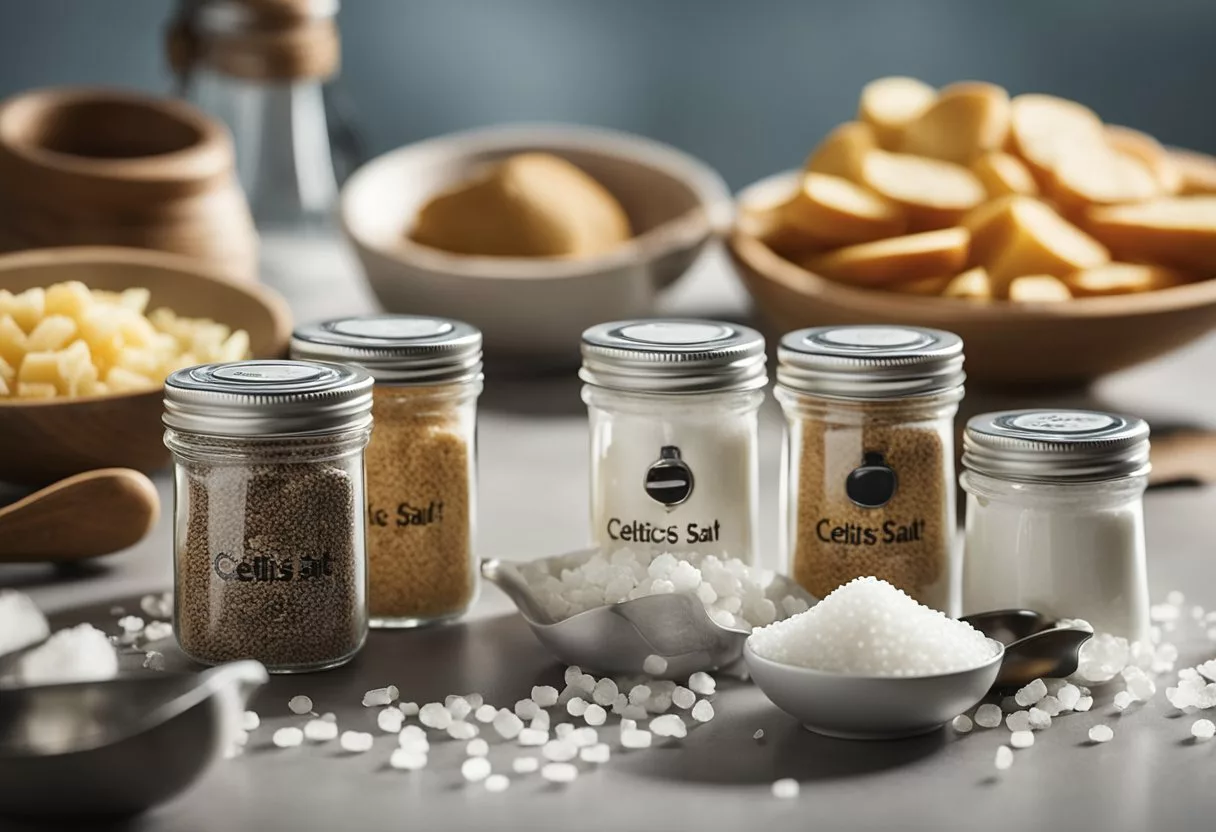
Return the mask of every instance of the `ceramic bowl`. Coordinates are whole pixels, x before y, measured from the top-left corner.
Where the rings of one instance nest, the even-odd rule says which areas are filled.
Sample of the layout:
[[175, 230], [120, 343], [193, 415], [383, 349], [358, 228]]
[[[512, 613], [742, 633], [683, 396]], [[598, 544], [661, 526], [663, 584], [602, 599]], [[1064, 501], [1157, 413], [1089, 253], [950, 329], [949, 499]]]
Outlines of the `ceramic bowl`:
[[[599, 128], [557, 125], [518, 125], [461, 132], [409, 145], [375, 159], [357, 171], [345, 185], [341, 200], [341, 222], [382, 305], [390, 312], [434, 314], [463, 320], [482, 328], [487, 355], [515, 356], [543, 363], [566, 363], [577, 357], [582, 330], [601, 321], [652, 315], [657, 294], [687, 270], [709, 240], [729, 226], [732, 209], [729, 192], [720, 177], [704, 164], [674, 148], [641, 137]], [[636, 237], [604, 255], [587, 258], [513, 258], [455, 255], [411, 242], [405, 235], [419, 209], [436, 193], [463, 180], [487, 164], [521, 152], [550, 152], [579, 166], [614, 194], [628, 215]]]
[[[968, 383], [1006, 384], [1079, 383], [1152, 359], [1191, 342], [1216, 327], [1216, 280], [1208, 280], [1155, 292], [1038, 304], [980, 303], [957, 299], [905, 295], [833, 282], [784, 259], [736, 224], [728, 238], [729, 251], [772, 336], [807, 326], [887, 323], [933, 327], [957, 333], [965, 343]], [[778, 189], [798, 175], [789, 171], [759, 182], [741, 191], [738, 203], [747, 204], [762, 192]]]
[[[0, 256], [0, 288], [15, 292], [77, 279], [93, 289], [117, 290], [140, 286], [150, 290], [150, 308], [165, 306], [182, 316], [208, 318], [248, 332], [254, 357], [279, 357], [285, 355], [291, 331], [291, 316], [285, 302], [276, 293], [259, 285], [229, 281], [209, 268], [182, 257], [135, 249], [85, 247], [41, 250]], [[0, 399], [0, 481], [39, 486], [82, 471], [121, 466], [149, 472], [167, 465], [169, 455], [163, 444], [162, 395], [160, 388], [143, 392], [104, 396], [40, 400]]]
[[874, 677], [837, 674], [783, 664], [761, 657], [753, 651], [750, 642], [744, 646], [743, 656], [752, 679], [760, 690], [779, 708], [792, 716], [813, 732], [836, 738], [874, 740], [903, 738], [925, 734], [937, 729], [980, 702], [995, 683], [1004, 657], [1004, 646], [989, 638], [994, 654], [988, 662], [973, 669], [940, 675], [916, 677]]

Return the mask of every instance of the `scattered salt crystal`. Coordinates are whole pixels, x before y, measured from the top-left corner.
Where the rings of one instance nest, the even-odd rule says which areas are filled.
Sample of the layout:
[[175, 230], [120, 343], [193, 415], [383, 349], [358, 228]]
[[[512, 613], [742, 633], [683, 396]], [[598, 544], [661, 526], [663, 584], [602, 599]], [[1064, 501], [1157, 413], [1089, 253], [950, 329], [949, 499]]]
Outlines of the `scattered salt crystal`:
[[165, 669], [166, 663], [164, 654], [157, 651], [150, 651], [145, 654], [145, 659], [142, 665], [145, 669], [160, 671]]
[[628, 703], [634, 705], [644, 705], [646, 701], [650, 698], [652, 691], [648, 685], [642, 684], [633, 686], [628, 693]]
[[1033, 706], [1029, 711], [1029, 725], [1032, 730], [1045, 730], [1051, 726], [1052, 722], [1052, 718], [1047, 712]]
[[587, 711], [589, 704], [580, 697], [575, 697], [567, 702], [566, 708], [568, 715], [576, 717], [582, 717]]
[[426, 767], [428, 760], [427, 752], [406, 748], [396, 748], [390, 756], [389, 764], [393, 769], [415, 771]]
[[1031, 730], [1030, 715], [1028, 711], [1017, 711], [1008, 715], [1005, 720], [1006, 726], [1010, 732], [1015, 733]]
[[531, 699], [523, 699], [516, 702], [514, 708], [514, 713], [522, 720], [530, 720], [541, 710], [537, 703]]
[[997, 750], [995, 757], [995, 767], [1000, 771], [1008, 770], [1013, 764], [1013, 753], [1009, 746], [1002, 745]]
[[549, 736], [548, 732], [538, 730], [529, 728], [525, 728], [518, 732], [517, 739], [519, 745], [527, 747], [542, 746], [546, 744], [549, 740]]
[[629, 706], [628, 698], [626, 693], [618, 693], [614, 699], [611, 708], [612, 713], [619, 715], [623, 714], [625, 708]]
[[1081, 697], [1081, 693], [1078, 687], [1072, 684], [1066, 684], [1057, 692], [1056, 697], [1061, 707], [1065, 710], [1074, 710]]
[[12, 653], [43, 641], [50, 635], [49, 625], [45, 617], [28, 595], [12, 589], [2, 589], [0, 593], [0, 655]]
[[249, 738], [249, 733], [242, 729], [238, 729], [233, 739], [233, 743], [238, 746], [243, 747], [247, 745]]
[[583, 715], [584, 719], [589, 726], [600, 726], [604, 724], [607, 718], [607, 713], [604, 708], [597, 704], [592, 704], [587, 707]]
[[248, 710], [243, 713], [242, 720], [242, 729], [248, 732], [256, 730], [260, 725], [260, 718], [258, 714], [252, 710]]
[[418, 726], [414, 725], [406, 725], [398, 735], [398, 743], [401, 748], [405, 748], [416, 751], [420, 751], [424, 753], [429, 750], [429, 742], [425, 730]]
[[373, 746], [374, 740], [372, 734], [364, 732], [354, 731], [345, 731], [340, 736], [339, 743], [342, 750], [348, 753], [363, 753], [370, 750]]
[[303, 695], [296, 695], [289, 700], [288, 706], [292, 713], [299, 715], [303, 715], [312, 712], [313, 708], [313, 703], [310, 697]]
[[567, 740], [558, 739], [547, 742], [542, 748], [542, 756], [549, 760], [557, 762], [565, 762], [574, 759], [578, 754], [578, 747], [573, 743]]
[[478, 693], [470, 693], [472, 694], [467, 694], [463, 697], [469, 705], [471, 710], [475, 711], [484, 704], [484, 698], [482, 694]]
[[420, 710], [420, 706], [415, 702], [401, 702], [397, 705], [399, 709], [405, 717], [415, 716], [419, 714]]
[[640, 749], [650, 747], [652, 740], [652, 734], [646, 730], [632, 729], [634, 730], [622, 730], [620, 740], [623, 747], [627, 749]]
[[464, 779], [469, 782], [479, 782], [484, 780], [489, 777], [492, 771], [492, 767], [487, 758], [478, 756], [479, 757], [470, 757], [465, 760], [461, 767], [461, 773]]
[[462, 741], [471, 739], [479, 734], [479, 728], [474, 724], [462, 720], [452, 722], [447, 729], [448, 735], [453, 739]]
[[1169, 592], [1166, 597], [1166, 603], [1171, 606], [1178, 608], [1182, 607], [1185, 603], [1185, 596], [1181, 591], [1175, 590]]
[[565, 739], [575, 732], [575, 725], [571, 723], [561, 723], [556, 726], [554, 733], [557, 739]]
[[130, 635], [138, 633], [144, 630], [145, 626], [144, 619], [138, 616], [130, 615], [120, 618], [117, 623], [125, 634]]
[[303, 742], [304, 734], [300, 728], [294, 727], [285, 727], [276, 730], [272, 736], [272, 744], [277, 747], [282, 748], [287, 748], [299, 746]]
[[387, 733], [397, 733], [401, 730], [403, 722], [405, 718], [401, 711], [395, 707], [389, 706], [380, 711], [377, 715], [377, 724], [380, 730]]
[[531, 691], [531, 698], [535, 703], [542, 708], [546, 708], [551, 707], [557, 704], [559, 693], [556, 688], [549, 686], [534, 686]]
[[1047, 690], [1045, 682], [1041, 679], [1036, 679], [1017, 691], [1015, 699], [1018, 705], [1025, 708], [1036, 704], [1047, 695]]
[[108, 637], [100, 630], [86, 623], [57, 631], [44, 642], [23, 655], [19, 660], [15, 675], [24, 685], [37, 685], [108, 680], [118, 674], [118, 656]]
[[1035, 740], [1034, 734], [1030, 730], [1012, 731], [1010, 738], [1010, 744], [1013, 748], [1022, 749], [1030, 747], [1034, 744]]
[[537, 758], [529, 756], [522, 756], [514, 759], [512, 763], [513, 771], [520, 774], [532, 773], [539, 770], [540, 764]]
[[1216, 658], [1198, 665], [1194, 668], [1197, 673], [1210, 681], [1216, 682]]
[[1211, 720], [1205, 719], [1199, 719], [1192, 724], [1191, 729], [1191, 733], [1194, 738], [1199, 741], [1206, 741], [1212, 739], [1216, 734], [1216, 725]]
[[584, 726], [576, 729], [570, 733], [566, 739], [581, 749], [582, 748], [594, 745], [599, 742], [598, 732], [593, 728]]
[[369, 690], [363, 695], [362, 704], [365, 707], [382, 707], [391, 704], [394, 698], [388, 687]]
[[1049, 694], [1039, 701], [1037, 707], [1051, 717], [1055, 717], [1062, 713], [1064, 709], [1058, 698]]
[[1135, 699], [1142, 701], [1149, 701], [1156, 694], [1156, 684], [1144, 671], [1137, 667], [1129, 667], [1123, 671], [1126, 689]]
[[1087, 712], [1092, 708], [1093, 702], [1092, 696], [1084, 695], [1079, 698], [1073, 708], [1074, 711], [1079, 712]]
[[689, 678], [687, 687], [695, 693], [704, 696], [708, 696], [713, 695], [716, 691], [716, 682], [713, 677], [706, 673], [702, 672], [695, 672]]
[[606, 744], [602, 743], [598, 743], [580, 749], [580, 759], [585, 762], [596, 764], [603, 764], [608, 762], [610, 758], [610, 747]]
[[159, 595], [153, 594], [143, 596], [140, 600], [140, 610], [148, 617], [154, 619], [170, 619], [173, 614], [173, 592], [166, 592]]
[[531, 720], [528, 727], [545, 731], [549, 730], [551, 723], [551, 718], [548, 712], [542, 710]]
[[637, 721], [648, 719], [649, 714], [647, 708], [639, 705], [630, 705], [623, 708], [620, 714], [622, 721], [628, 720]]
[[489, 751], [488, 743], [483, 739], [477, 738], [469, 741], [466, 746], [466, 754], [469, 756], [487, 756]]
[[783, 778], [772, 783], [771, 790], [773, 797], [780, 799], [795, 799], [799, 796], [800, 788], [798, 781], [791, 778]]
[[[451, 724], [453, 720], [451, 714], [441, 702], [431, 702], [421, 706], [419, 714], [419, 720], [424, 726], [439, 730], [446, 730]], [[368, 702], [365, 696], [364, 705]]]
[[695, 704], [690, 712], [691, 717], [698, 722], [704, 723], [713, 719], [715, 714], [713, 706], [708, 700], [702, 699]]
[[337, 722], [336, 714], [332, 712], [329, 712], [322, 714], [320, 718], [325, 721], [333, 723]]
[[1113, 699], [1113, 705], [1116, 710], [1122, 712], [1132, 705], [1135, 700], [1131, 693], [1124, 691], [1117, 692]]
[[399, 697], [399, 689], [394, 685], [390, 684], [384, 689], [388, 695], [390, 703], [396, 701]]
[[839, 673], [885, 676], [925, 676], [971, 669], [992, 661], [993, 649], [985, 636], [969, 625], [922, 605], [888, 583], [873, 577], [862, 577], [837, 588], [808, 611], [754, 631], [748, 642], [755, 654], [779, 663]]
[[615, 681], [610, 678], [605, 678], [598, 681], [592, 693], [593, 702], [601, 706], [611, 706], [619, 692]]
[[1088, 736], [1091, 741], [1097, 743], [1104, 743], [1110, 741], [1114, 736], [1113, 730], [1108, 726], [1104, 724], [1098, 724], [1089, 729]]
[[541, 774], [542, 778], [549, 782], [558, 783], [566, 783], [573, 782], [578, 776], [578, 770], [576, 766], [570, 763], [564, 762], [554, 762], [546, 765], [541, 769]]
[[666, 672], [668, 664], [667, 660], [663, 657], [653, 654], [647, 656], [643, 663], [642, 669], [646, 673], [653, 676], [661, 675]]
[[173, 629], [170, 623], [162, 621], [152, 621], [147, 624], [143, 631], [143, 637], [150, 642], [159, 641], [171, 637], [173, 633]]
[[976, 725], [983, 728], [997, 728], [1001, 723], [1003, 714], [999, 706], [992, 704], [983, 704], [976, 710], [974, 720]]
[[493, 706], [488, 704], [484, 704], [478, 707], [474, 713], [474, 717], [478, 722], [485, 723], [492, 723], [499, 711]]
[[510, 780], [507, 776], [500, 774], [491, 774], [484, 780], [484, 787], [488, 792], [499, 793], [506, 791], [510, 785]]
[[567, 685], [574, 685], [577, 680], [584, 674], [579, 666], [568, 666], [564, 673], [564, 680]]
[[499, 711], [492, 721], [493, 727], [498, 734], [505, 739], [513, 739], [520, 735], [523, 730], [525, 730], [523, 721], [514, 713], [504, 708]]
[[327, 742], [335, 739], [338, 735], [338, 727], [336, 723], [322, 719], [312, 719], [305, 723], [303, 730], [303, 737], [311, 742]]
[[[973, 730], [973, 720], [964, 714], [953, 718], [952, 725], [955, 731], [962, 734], [968, 733]], [[763, 732], [756, 732], [762, 736]]]
[[649, 730], [656, 736], [681, 738], [687, 735], [687, 727], [679, 716], [672, 714], [655, 717], [650, 723]]
[[696, 701], [696, 694], [690, 689], [679, 685], [671, 695], [671, 702], [678, 708], [685, 710], [691, 709]]
[[464, 697], [456, 695], [446, 697], [444, 705], [445, 709], [450, 713], [454, 721], [463, 721], [472, 712], [473, 708]]

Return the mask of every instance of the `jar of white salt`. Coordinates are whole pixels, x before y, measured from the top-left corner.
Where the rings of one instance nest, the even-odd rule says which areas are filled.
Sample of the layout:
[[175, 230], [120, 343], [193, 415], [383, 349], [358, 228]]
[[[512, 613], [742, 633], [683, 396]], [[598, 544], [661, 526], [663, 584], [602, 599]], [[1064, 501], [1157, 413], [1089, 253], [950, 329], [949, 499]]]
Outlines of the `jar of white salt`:
[[1142, 503], [1149, 467], [1149, 428], [1143, 420], [1118, 414], [1077, 410], [1025, 410], [979, 415], [969, 420], [964, 439], [962, 486], [967, 493], [963, 604], [965, 614], [1004, 608], [1030, 608], [1057, 618], [1082, 618], [1098, 631], [1134, 640], [1147, 640], [1150, 628]]
[[583, 397], [588, 407], [591, 433], [591, 504], [593, 536], [596, 544], [611, 549], [731, 556], [752, 564], [756, 549], [758, 498], [758, 411], [767, 379], [763, 336], [751, 329], [730, 323], [702, 320], [640, 320], [600, 324], [583, 334]]

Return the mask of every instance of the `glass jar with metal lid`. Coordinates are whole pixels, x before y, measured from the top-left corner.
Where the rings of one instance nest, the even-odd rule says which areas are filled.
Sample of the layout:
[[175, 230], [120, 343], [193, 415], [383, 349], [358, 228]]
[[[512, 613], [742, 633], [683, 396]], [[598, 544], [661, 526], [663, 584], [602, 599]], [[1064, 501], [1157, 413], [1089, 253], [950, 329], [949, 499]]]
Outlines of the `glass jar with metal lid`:
[[1121, 414], [1078, 410], [1024, 410], [978, 415], [969, 421], [964, 437], [962, 485], [967, 494], [963, 595], [965, 613], [1004, 608], [1030, 608], [1056, 618], [1081, 618], [1099, 631], [1135, 641], [1148, 639], [1150, 629], [1142, 501], [1149, 470], [1149, 428], [1143, 420]]
[[963, 394], [963, 345], [957, 335], [938, 330], [899, 326], [838, 326], [800, 330], [785, 335], [779, 345], [776, 395], [787, 417], [782, 488], [782, 546], [791, 576], [817, 598], [857, 577], [874, 576], [888, 581], [922, 603], [953, 615], [958, 596], [958, 571], [953, 542], [955, 531], [953, 418]]
[[459, 617], [475, 602], [479, 576], [474, 555], [476, 402], [482, 388], [482, 338], [479, 329], [459, 321], [423, 316], [384, 315], [333, 320], [298, 328], [292, 337], [292, 357], [358, 364], [374, 377], [374, 428], [366, 454], [368, 511], [369, 606], [372, 627], [411, 627]]
[[582, 340], [583, 398], [589, 409], [591, 437], [591, 510], [594, 541], [607, 550], [630, 549], [651, 554], [692, 552], [754, 561], [757, 544], [758, 479], [758, 412], [766, 382], [764, 338], [751, 328], [717, 321], [672, 319], [610, 322], [587, 329]]
[[361, 648], [367, 634], [364, 471], [363, 456], [371, 425], [372, 379], [361, 370], [332, 364], [259, 360], [191, 367], [171, 374], [165, 383], [165, 441], [175, 463], [175, 634], [183, 652], [204, 664], [257, 658], [273, 673], [324, 669], [345, 663]]

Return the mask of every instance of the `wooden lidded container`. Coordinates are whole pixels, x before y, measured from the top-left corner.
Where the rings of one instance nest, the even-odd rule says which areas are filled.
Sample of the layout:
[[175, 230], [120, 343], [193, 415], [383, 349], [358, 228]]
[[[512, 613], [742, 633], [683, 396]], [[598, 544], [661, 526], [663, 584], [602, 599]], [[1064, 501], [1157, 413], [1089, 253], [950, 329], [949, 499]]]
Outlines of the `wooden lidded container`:
[[233, 146], [225, 128], [188, 104], [129, 92], [92, 88], [53, 88], [23, 93], [0, 104], [0, 251], [92, 244], [154, 249], [193, 257], [236, 279], [257, 278], [257, 237], [245, 198], [235, 178]]

